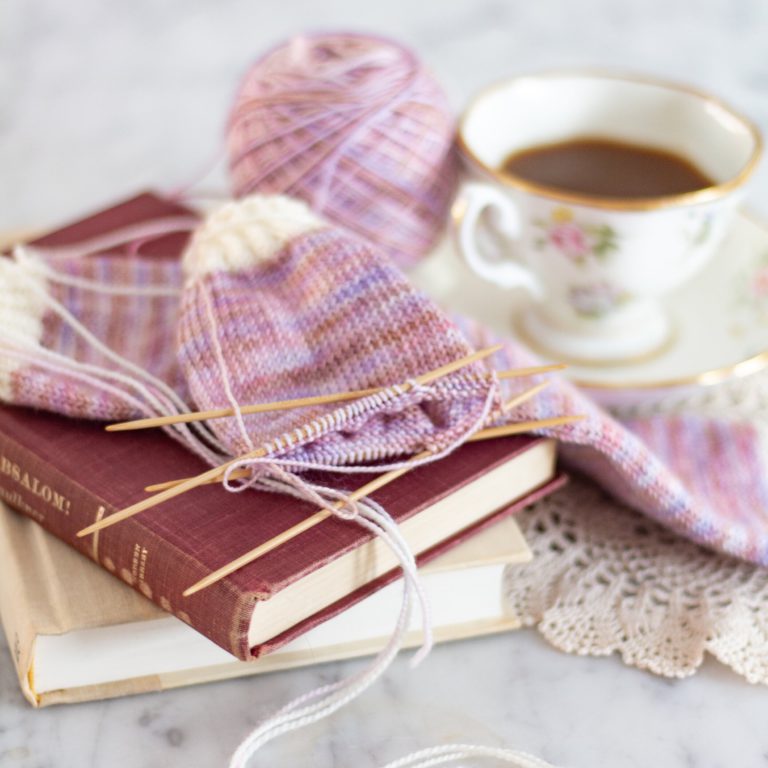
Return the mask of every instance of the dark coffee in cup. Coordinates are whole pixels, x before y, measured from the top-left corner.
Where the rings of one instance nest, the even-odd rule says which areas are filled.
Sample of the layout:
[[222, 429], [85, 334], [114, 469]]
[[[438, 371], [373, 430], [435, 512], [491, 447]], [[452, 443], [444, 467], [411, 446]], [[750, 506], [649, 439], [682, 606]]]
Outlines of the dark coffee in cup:
[[504, 173], [548, 188], [576, 193], [598, 198], [651, 198], [686, 193], [712, 186], [716, 183], [685, 157], [667, 150], [610, 139], [584, 137], [522, 149], [511, 154], [503, 161], [502, 168]]

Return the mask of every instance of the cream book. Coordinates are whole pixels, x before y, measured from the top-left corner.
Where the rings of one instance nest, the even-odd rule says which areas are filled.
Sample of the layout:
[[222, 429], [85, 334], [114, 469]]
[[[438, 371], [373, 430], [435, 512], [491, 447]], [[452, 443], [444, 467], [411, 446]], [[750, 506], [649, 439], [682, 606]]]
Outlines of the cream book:
[[[183, 622], [167, 614], [32, 522], [0, 504], [0, 614], [24, 695], [35, 706], [76, 702], [160, 690], [377, 653], [391, 631], [400, 602], [402, 582], [397, 580], [264, 657], [250, 662], [240, 661]], [[506, 610], [502, 598], [502, 574], [506, 565], [530, 561], [531, 554], [513, 518], [507, 517], [431, 561], [422, 571], [432, 604], [434, 633], [438, 642], [494, 633], [517, 628], [520, 622]], [[415, 611], [406, 645], [415, 646], [422, 640]]]

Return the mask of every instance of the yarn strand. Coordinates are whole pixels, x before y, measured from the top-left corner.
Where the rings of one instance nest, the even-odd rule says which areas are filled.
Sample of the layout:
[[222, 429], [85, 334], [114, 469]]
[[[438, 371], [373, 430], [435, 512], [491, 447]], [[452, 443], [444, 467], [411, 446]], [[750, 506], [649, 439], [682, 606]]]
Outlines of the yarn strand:
[[[282, 735], [302, 728], [330, 716], [365, 692], [386, 672], [398, 654], [408, 627], [414, 593], [422, 607], [424, 621], [429, 621], [428, 604], [421, 586], [415, 561], [396, 524], [382, 508], [368, 499], [353, 519], [383, 540], [398, 557], [404, 574], [403, 597], [393, 633], [386, 644], [372, 662], [359, 673], [343, 680], [321, 686], [299, 696], [262, 722], [239, 746], [230, 760], [230, 768], [246, 768], [250, 760], [262, 747]], [[458, 744], [439, 746], [418, 751], [387, 764], [386, 768], [431, 768], [469, 758], [488, 758], [514, 765], [518, 768], [555, 768], [553, 765], [526, 753], [504, 748]], [[431, 648], [432, 640], [430, 631], [420, 650], [411, 660], [412, 667], [423, 661]]]
[[98, 281], [67, 275], [56, 271], [41, 261], [31, 256], [30, 251], [36, 252], [25, 246], [15, 246], [13, 253], [14, 259], [28, 270], [33, 271], [45, 277], [48, 281], [89, 291], [111, 295], [124, 295], [167, 298], [180, 295], [180, 288], [159, 285], [153, 286], [138, 286], [107, 284]]
[[107, 251], [121, 245], [129, 244], [137, 240], [150, 240], [173, 234], [192, 231], [199, 222], [197, 218], [190, 215], [173, 217], [164, 217], [131, 225], [112, 231], [107, 234], [79, 241], [70, 245], [58, 245], [54, 246], [38, 245], [33, 246], [35, 252], [44, 256], [81, 257]]
[[506, 748], [498, 748], [464, 744], [455, 744], [428, 748], [415, 752], [387, 764], [384, 768], [430, 768], [464, 759], [487, 758], [511, 764], [520, 768], [555, 768], [552, 764], [527, 753]]
[[395, 628], [388, 642], [371, 663], [361, 672], [346, 679], [314, 690], [300, 696], [268, 718], [243, 741], [230, 760], [230, 768], [245, 768], [249, 760], [261, 747], [283, 734], [303, 727], [329, 716], [360, 695], [381, 677], [397, 655], [408, 627], [414, 592], [423, 595], [415, 562], [407, 544], [394, 523], [384, 510], [373, 502], [367, 501], [361, 508], [360, 514], [355, 518], [358, 523], [382, 539], [399, 559], [404, 574], [403, 597]]

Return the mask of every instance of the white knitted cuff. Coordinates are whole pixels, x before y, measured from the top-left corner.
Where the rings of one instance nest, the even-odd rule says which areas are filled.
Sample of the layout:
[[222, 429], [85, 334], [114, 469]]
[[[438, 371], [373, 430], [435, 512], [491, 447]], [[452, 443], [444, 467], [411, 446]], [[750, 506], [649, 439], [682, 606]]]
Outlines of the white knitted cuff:
[[273, 258], [290, 240], [307, 232], [327, 226], [306, 204], [298, 200], [283, 196], [252, 195], [241, 200], [226, 203], [211, 213], [195, 232], [183, 258], [184, 274], [189, 278], [197, 278], [216, 271], [237, 272]]
[[[45, 312], [45, 303], [44, 294], [47, 289], [45, 277], [39, 272], [10, 258], [0, 256], [0, 346], [7, 344], [10, 348], [25, 351], [39, 347], [43, 334], [43, 319]], [[12, 375], [26, 363], [0, 351], [0, 401], [10, 401], [12, 397]]]

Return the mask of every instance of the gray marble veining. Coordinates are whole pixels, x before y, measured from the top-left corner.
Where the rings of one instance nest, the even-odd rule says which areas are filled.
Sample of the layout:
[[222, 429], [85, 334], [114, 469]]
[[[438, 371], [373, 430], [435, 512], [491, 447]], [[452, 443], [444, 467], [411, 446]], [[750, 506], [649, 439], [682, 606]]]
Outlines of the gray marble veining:
[[[622, 665], [620, 660], [571, 657], [551, 649], [531, 630], [438, 647], [423, 667], [413, 672], [401, 658], [379, 684], [334, 717], [267, 746], [256, 765], [337, 768], [341, 766], [379, 766], [414, 749], [440, 743], [467, 742], [520, 748], [569, 768], [667, 768], [754, 768], [768, 764], [768, 736], [765, 725], [768, 690], [751, 685], [711, 662], [692, 679], [671, 682]], [[0, 666], [0, 765], [4, 768], [120, 768], [224, 765], [233, 748], [265, 712], [316, 685], [361, 668], [362, 660], [119, 700], [31, 711], [22, 700], [6, 659]]]
[[[444, 83], [457, 109], [477, 87], [511, 72], [568, 66], [602, 66], [653, 73], [688, 81], [721, 94], [768, 129], [768, 4], [762, 0], [469, 0], [358, 2], [351, 0], [225, 0], [134, 0], [130, 2], [0, 0], [0, 230], [45, 227], [149, 185], [167, 189], [194, 180], [217, 159], [226, 109], [241, 72], [266, 45], [296, 30], [337, 27], [375, 30], [414, 45]], [[623, 666], [619, 660], [570, 657], [551, 649], [531, 631], [439, 647], [421, 669], [412, 672], [402, 658], [373, 690], [330, 720], [272, 744], [257, 764], [281, 766], [376, 766], [416, 748], [451, 740], [510, 745], [573, 768], [733, 768], [768, 766], [768, 694], [711, 663], [692, 679], [669, 682]], [[265, 712], [323, 681], [360, 668], [360, 661], [121, 700], [33, 711], [21, 699], [5, 648], [0, 646], [0, 768], [163, 768], [223, 765], [237, 743]], [[768, 215], [768, 171], [764, 166], [754, 182], [751, 207]]]

